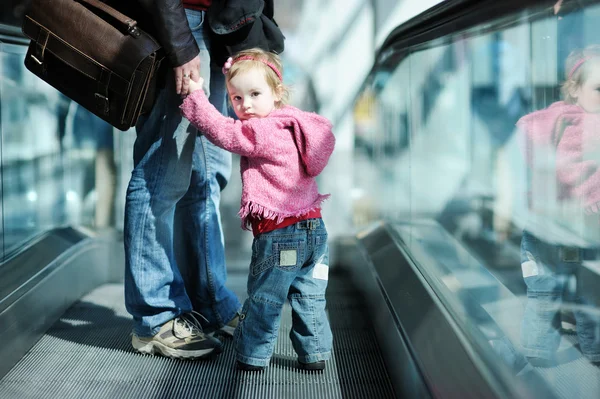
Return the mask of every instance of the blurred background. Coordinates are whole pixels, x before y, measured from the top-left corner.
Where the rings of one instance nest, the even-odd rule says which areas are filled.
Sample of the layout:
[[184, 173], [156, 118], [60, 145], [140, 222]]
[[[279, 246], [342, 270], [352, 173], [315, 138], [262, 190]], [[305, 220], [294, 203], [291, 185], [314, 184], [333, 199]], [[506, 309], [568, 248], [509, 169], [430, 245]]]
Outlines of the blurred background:
[[[30, 238], [54, 226], [82, 224], [88, 226], [122, 228], [125, 193], [132, 166], [132, 146], [135, 139], [135, 130], [108, 132], [109, 128], [27, 71], [23, 65], [26, 41], [20, 33], [20, 23], [29, 2], [21, 0], [3, 0], [0, 11], [0, 21], [6, 34], [1, 39], [1, 86], [3, 191], [2, 200], [3, 229], [0, 235], [0, 255], [7, 255]], [[361, 84], [372, 67], [376, 46], [392, 28], [436, 3], [387, 0], [369, 1], [284, 1], [276, 1], [275, 17], [286, 37], [284, 80], [292, 87], [292, 103], [304, 109], [318, 112], [334, 121], [337, 140], [336, 152], [328, 169], [334, 173], [322, 175], [322, 189], [327, 192], [341, 192], [324, 205], [331, 233], [348, 231], [352, 224], [350, 214], [351, 199], [347, 189], [352, 183], [354, 134], [352, 106]], [[251, 234], [240, 231], [236, 216], [241, 188], [236, 158], [232, 180], [223, 195], [223, 209], [227, 240], [234, 246], [244, 241], [242, 248], [249, 248]], [[331, 212], [327, 209], [336, 209], [344, 212]], [[340, 177], [338, 170], [347, 171]]]
[[[415, 360], [415, 373], [395, 380], [391, 370], [408, 370], [390, 360], [385, 363], [398, 397], [462, 397], [478, 380], [464, 370], [478, 370], [490, 391], [473, 391], [473, 397], [600, 398], [600, 219], [578, 187], [594, 191], [599, 183], [586, 179], [595, 176], [600, 158], [598, 124], [585, 127], [586, 140], [575, 144], [576, 177], [565, 187], [557, 172], [556, 143], [536, 149], [535, 164], [527, 158], [529, 141], [516, 122], [565, 98], [559, 90], [574, 66], [567, 61], [571, 52], [600, 45], [600, 2], [588, 0], [533, 1], [407, 0], [275, 0], [275, 18], [286, 36], [284, 81], [292, 87], [292, 104], [322, 114], [333, 122], [337, 148], [319, 181], [320, 192], [333, 194], [322, 209], [331, 239], [332, 263], [351, 264], [358, 259], [368, 259], [354, 273], [374, 281], [368, 289], [383, 293], [372, 314], [379, 319], [378, 309], [391, 308], [384, 328], [396, 331]], [[0, 6], [0, 258], [0, 270], [47, 231], [70, 226], [119, 235], [122, 229], [125, 193], [131, 170], [135, 131], [120, 132], [95, 119], [27, 71], [22, 63], [28, 44], [18, 28], [28, 1], [4, 0]], [[240, 229], [237, 215], [241, 190], [237, 157], [232, 177], [221, 198], [229, 271], [240, 274], [247, 270], [252, 234]], [[600, 104], [600, 80], [590, 66], [581, 79], [590, 79], [590, 95]], [[406, 381], [421, 381], [430, 388], [421, 396], [405, 387]], [[444, 331], [454, 332], [459, 350], [455, 351]], [[359, 252], [348, 251], [347, 242], [358, 243]], [[447, 320], [449, 330], [439, 328], [438, 320]], [[456, 388], [457, 396], [435, 387]], [[380, 344], [391, 355], [403, 352]], [[588, 67], [593, 56], [579, 54]], [[532, 349], [534, 336], [543, 343]], [[530, 236], [538, 249], [528, 248]], [[439, 352], [451, 359], [444, 363]]]

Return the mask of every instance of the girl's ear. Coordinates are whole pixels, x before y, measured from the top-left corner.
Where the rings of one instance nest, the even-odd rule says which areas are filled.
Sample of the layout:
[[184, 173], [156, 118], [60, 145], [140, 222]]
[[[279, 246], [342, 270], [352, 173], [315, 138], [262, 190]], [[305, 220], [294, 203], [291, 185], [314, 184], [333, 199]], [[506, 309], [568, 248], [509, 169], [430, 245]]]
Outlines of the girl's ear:
[[579, 85], [575, 84], [573, 84], [569, 86], [568, 90], [569, 94], [573, 99], [577, 99], [579, 95], [580, 91], [580, 89]]
[[280, 84], [278, 84], [274, 91], [274, 95], [276, 102], [281, 102], [283, 90], [283, 86]]

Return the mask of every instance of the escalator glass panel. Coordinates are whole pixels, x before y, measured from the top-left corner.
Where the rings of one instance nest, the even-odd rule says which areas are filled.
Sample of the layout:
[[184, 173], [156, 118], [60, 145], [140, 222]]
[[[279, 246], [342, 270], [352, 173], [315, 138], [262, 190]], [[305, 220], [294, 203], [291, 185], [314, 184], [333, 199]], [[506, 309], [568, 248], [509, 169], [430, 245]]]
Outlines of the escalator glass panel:
[[559, 1], [554, 4], [527, 7], [517, 12], [425, 43], [385, 48], [355, 104], [355, 170], [353, 214], [357, 228], [382, 218], [392, 221], [401, 240], [407, 245], [434, 290], [497, 378], [544, 385], [538, 392], [552, 391], [557, 397], [600, 397], [600, 179], [600, 26], [600, 5], [595, 1]]

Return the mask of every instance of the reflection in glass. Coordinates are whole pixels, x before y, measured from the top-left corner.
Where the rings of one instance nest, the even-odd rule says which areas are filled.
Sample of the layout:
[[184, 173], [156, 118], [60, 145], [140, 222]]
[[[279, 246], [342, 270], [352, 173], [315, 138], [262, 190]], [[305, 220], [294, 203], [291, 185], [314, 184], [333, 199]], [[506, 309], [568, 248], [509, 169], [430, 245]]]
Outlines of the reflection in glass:
[[592, 362], [600, 362], [600, 316], [591, 304], [596, 300], [591, 292], [583, 292], [579, 282], [584, 260], [595, 260], [600, 236], [600, 220], [597, 216], [600, 199], [600, 173], [598, 169], [600, 144], [600, 46], [591, 46], [585, 49], [574, 49], [566, 61], [564, 82], [561, 89], [562, 99], [541, 110], [526, 115], [517, 123], [525, 137], [525, 154], [529, 178], [529, 212], [543, 217], [542, 224], [535, 219], [526, 225], [521, 242], [521, 264], [524, 280], [527, 286], [527, 300], [521, 333], [523, 352], [532, 359], [541, 359], [544, 363], [557, 364], [563, 362], [560, 350], [563, 312], [572, 315], [579, 349]]
[[475, 342], [481, 342], [482, 353], [497, 370], [498, 377], [505, 372], [529, 385], [540, 381], [559, 397], [600, 398], [600, 169], [600, 27], [597, 23], [600, 12], [597, 2], [563, 1], [559, 7], [533, 8], [478, 28], [394, 53], [374, 71], [354, 107], [356, 162], [354, 223], [359, 227], [381, 218], [393, 221], [424, 272]]
[[[4, 250], [3, 257], [9, 256], [14, 250], [31, 238], [45, 231], [64, 225], [94, 224], [95, 201], [87, 206], [84, 200], [85, 185], [94, 185], [94, 173], [86, 175], [85, 170], [94, 170], [94, 149], [88, 149], [75, 139], [73, 132], [75, 108], [60, 93], [26, 70], [23, 63], [26, 47], [22, 45], [0, 43], [0, 107], [2, 126], [2, 206]], [[78, 129], [83, 130], [80, 123]]]

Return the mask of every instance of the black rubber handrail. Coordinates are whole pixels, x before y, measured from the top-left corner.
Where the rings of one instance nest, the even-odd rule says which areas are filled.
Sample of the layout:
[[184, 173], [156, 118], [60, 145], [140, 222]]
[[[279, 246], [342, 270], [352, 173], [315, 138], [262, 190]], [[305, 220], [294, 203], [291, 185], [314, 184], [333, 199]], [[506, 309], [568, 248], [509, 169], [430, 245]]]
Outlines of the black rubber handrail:
[[82, 240], [87, 236], [82, 232], [69, 227], [60, 227], [43, 233], [31, 239], [16, 250], [9, 258], [0, 264], [0, 313], [20, 296], [17, 292], [25, 292], [51, 271], [47, 266], [50, 262], [69, 248]]
[[20, 28], [20, 27], [13, 26], [0, 23], [0, 41], [4, 43], [9, 43], [14, 44], [25, 45], [29, 44], [29, 39], [25, 37]]
[[382, 54], [391, 49], [403, 49], [425, 43], [481, 25], [532, 7], [552, 7], [557, 1], [555, 0], [455, 0], [453, 1], [444, 1], [420, 14], [399, 26], [390, 33], [381, 47], [376, 58], [380, 59]]

